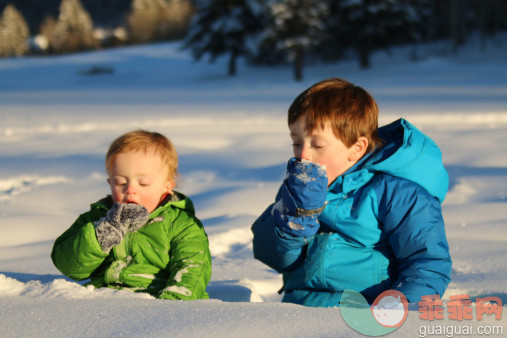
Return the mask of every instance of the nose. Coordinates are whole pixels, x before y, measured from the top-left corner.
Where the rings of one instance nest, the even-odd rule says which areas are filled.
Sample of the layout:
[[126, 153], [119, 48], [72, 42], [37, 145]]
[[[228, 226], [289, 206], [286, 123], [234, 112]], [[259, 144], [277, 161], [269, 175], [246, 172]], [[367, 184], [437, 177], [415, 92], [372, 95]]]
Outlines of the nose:
[[303, 146], [300, 151], [299, 157], [302, 159], [310, 161], [312, 161], [311, 153], [309, 147], [305, 146]]
[[127, 183], [126, 186], [125, 194], [127, 195], [131, 195], [135, 193], [135, 189], [134, 184], [130, 183]]

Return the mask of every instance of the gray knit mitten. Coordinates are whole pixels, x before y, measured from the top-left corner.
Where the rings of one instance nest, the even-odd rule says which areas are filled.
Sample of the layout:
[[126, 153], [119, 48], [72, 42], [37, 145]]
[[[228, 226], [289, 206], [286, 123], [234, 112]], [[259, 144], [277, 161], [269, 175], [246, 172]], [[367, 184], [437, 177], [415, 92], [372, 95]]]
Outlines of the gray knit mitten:
[[99, 244], [104, 252], [108, 252], [114, 246], [118, 245], [122, 240], [126, 234], [140, 229], [148, 220], [150, 214], [144, 206], [134, 203], [124, 204], [116, 202], [111, 209], [107, 212], [106, 216], [94, 222], [95, 230]]

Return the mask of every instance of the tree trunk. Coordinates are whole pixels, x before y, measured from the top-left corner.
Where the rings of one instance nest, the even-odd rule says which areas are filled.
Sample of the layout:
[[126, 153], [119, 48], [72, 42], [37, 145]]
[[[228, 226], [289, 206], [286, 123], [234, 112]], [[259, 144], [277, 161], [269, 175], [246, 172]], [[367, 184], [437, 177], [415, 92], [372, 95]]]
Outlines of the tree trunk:
[[295, 53], [294, 66], [294, 76], [296, 81], [301, 81], [302, 79], [302, 73], [304, 54], [302, 48], [298, 48]]
[[451, 15], [451, 29], [452, 49], [453, 53], [456, 53], [459, 46], [463, 45], [462, 29], [461, 6], [461, 0], [451, 0], [450, 17]]
[[368, 45], [368, 40], [364, 41], [359, 41], [357, 46], [357, 50], [360, 64], [360, 68], [365, 69], [371, 68], [370, 67], [370, 58], [369, 60], [370, 49]]
[[237, 56], [238, 54], [236, 50], [233, 50], [231, 53], [229, 61], [228, 70], [229, 77], [230, 76], [234, 76], [236, 73], [236, 62]]
[[477, 5], [479, 6], [478, 11], [479, 9], [478, 17], [479, 15], [479, 20], [480, 40], [481, 50], [483, 53], [486, 49], [486, 43], [488, 32], [488, 27], [487, 18], [489, 3], [488, 1], [482, 1]]

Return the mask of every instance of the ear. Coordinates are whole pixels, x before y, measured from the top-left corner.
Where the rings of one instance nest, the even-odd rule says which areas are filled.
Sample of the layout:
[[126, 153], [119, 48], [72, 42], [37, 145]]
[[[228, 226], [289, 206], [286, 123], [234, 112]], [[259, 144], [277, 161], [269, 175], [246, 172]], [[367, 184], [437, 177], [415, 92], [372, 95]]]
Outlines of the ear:
[[176, 184], [177, 183], [173, 180], [168, 179], [166, 182], [165, 187], [165, 192], [168, 193], [172, 193], [174, 188]]
[[359, 137], [357, 141], [351, 146], [348, 160], [352, 162], [356, 162], [360, 160], [365, 153], [369, 143], [367, 138], [365, 137]]

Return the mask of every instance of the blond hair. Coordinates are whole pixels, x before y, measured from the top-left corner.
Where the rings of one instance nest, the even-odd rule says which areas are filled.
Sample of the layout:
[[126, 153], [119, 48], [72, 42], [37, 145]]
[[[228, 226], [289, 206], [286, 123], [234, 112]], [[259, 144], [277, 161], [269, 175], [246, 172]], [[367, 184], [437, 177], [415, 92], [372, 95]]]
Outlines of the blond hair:
[[152, 150], [162, 159], [162, 163], [166, 164], [169, 170], [168, 179], [177, 181], [178, 177], [177, 166], [178, 168], [178, 157], [177, 152], [173, 145], [167, 137], [159, 133], [142, 130], [135, 130], [119, 137], [112, 142], [105, 156], [105, 166], [107, 171], [109, 172], [112, 161], [117, 154], [128, 152], [145, 151]]

